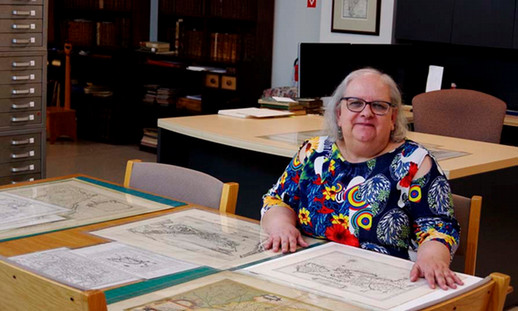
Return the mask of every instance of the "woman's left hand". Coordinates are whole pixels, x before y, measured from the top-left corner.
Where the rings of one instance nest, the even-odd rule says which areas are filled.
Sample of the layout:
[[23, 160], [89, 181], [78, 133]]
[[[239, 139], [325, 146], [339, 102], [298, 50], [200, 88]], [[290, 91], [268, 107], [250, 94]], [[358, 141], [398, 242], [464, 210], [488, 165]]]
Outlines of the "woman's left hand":
[[431, 289], [434, 289], [438, 285], [441, 289], [446, 290], [450, 288], [456, 289], [457, 285], [463, 285], [462, 280], [449, 268], [450, 260], [450, 254], [448, 248], [440, 242], [434, 240], [425, 242], [419, 246], [417, 253], [417, 259], [410, 273], [410, 280], [414, 282], [421, 277], [426, 279]]

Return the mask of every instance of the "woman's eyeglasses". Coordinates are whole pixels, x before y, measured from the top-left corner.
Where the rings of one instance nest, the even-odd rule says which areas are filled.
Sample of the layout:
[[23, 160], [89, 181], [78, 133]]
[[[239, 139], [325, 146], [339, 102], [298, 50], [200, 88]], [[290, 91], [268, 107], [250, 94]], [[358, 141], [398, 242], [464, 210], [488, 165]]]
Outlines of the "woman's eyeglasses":
[[392, 103], [384, 101], [373, 101], [369, 102], [364, 100], [360, 98], [352, 97], [343, 97], [339, 100], [346, 100], [346, 107], [352, 112], [358, 113], [364, 110], [366, 105], [370, 105], [372, 112], [377, 115], [381, 116], [385, 115], [389, 111], [390, 107], [396, 107]]

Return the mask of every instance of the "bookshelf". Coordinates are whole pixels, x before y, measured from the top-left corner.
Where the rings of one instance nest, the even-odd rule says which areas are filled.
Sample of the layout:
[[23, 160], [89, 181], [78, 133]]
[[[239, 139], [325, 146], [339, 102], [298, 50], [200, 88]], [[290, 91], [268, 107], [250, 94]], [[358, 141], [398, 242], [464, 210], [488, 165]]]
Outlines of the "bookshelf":
[[[138, 117], [138, 106], [136, 106], [132, 80], [134, 76], [134, 52], [141, 42], [149, 39], [150, 0], [51, 0], [49, 10], [53, 12], [49, 26], [49, 61], [59, 60], [63, 63], [63, 48], [65, 41], [72, 44], [71, 62], [72, 80], [72, 96], [71, 107], [77, 111], [77, 133], [79, 138], [112, 143], [128, 143], [138, 141], [138, 130], [134, 122]], [[58, 80], [64, 77], [55, 76], [50, 78]]]
[[[263, 90], [270, 87], [271, 82], [274, 0], [159, 0], [158, 40], [170, 43], [172, 52], [168, 55], [156, 55], [155, 57], [171, 59], [181, 62], [186, 71], [192, 71], [193, 67], [207, 68], [198, 72], [198, 94], [184, 94], [188, 95], [201, 95], [200, 106], [189, 112], [197, 114], [216, 113], [218, 109], [236, 108], [255, 105]], [[179, 71], [179, 74], [192, 74]]]

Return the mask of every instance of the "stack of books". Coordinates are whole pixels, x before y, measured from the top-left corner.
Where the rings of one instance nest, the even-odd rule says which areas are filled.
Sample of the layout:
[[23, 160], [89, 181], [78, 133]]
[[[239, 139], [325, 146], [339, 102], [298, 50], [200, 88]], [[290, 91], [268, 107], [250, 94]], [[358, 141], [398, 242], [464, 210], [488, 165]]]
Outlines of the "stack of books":
[[156, 101], [157, 97], [157, 91], [159, 87], [159, 85], [153, 84], [147, 84], [149, 85], [144, 85], [145, 92], [144, 96], [142, 100], [144, 104], [150, 105], [154, 105]]
[[303, 115], [307, 113], [305, 107], [298, 102], [290, 98], [280, 97], [265, 97], [267, 98], [262, 98], [258, 100], [260, 108], [268, 108], [272, 109], [283, 110], [291, 112], [297, 115]]
[[322, 115], [323, 113], [323, 102], [321, 99], [317, 98], [296, 98], [297, 102], [304, 107], [308, 115], [309, 114], [317, 114]]
[[172, 88], [166, 87], [161, 87], [157, 89], [157, 91], [156, 102], [161, 106], [167, 106], [176, 105], [175, 100], [177, 92], [177, 90]]
[[157, 128], [144, 128], [143, 131], [143, 136], [140, 143], [141, 147], [145, 147], [155, 149], [157, 148], [157, 142], [158, 132]]

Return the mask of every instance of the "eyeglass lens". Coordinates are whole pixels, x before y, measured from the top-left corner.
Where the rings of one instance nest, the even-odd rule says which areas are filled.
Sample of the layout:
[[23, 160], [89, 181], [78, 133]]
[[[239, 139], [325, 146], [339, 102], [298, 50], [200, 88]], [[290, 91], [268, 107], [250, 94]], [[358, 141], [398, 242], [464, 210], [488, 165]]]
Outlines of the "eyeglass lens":
[[346, 101], [347, 107], [350, 111], [355, 112], [362, 112], [366, 105], [370, 105], [373, 112], [374, 113], [378, 115], [383, 115], [387, 113], [391, 105], [387, 102], [379, 101], [368, 102], [362, 99], [356, 98], [344, 98]]

